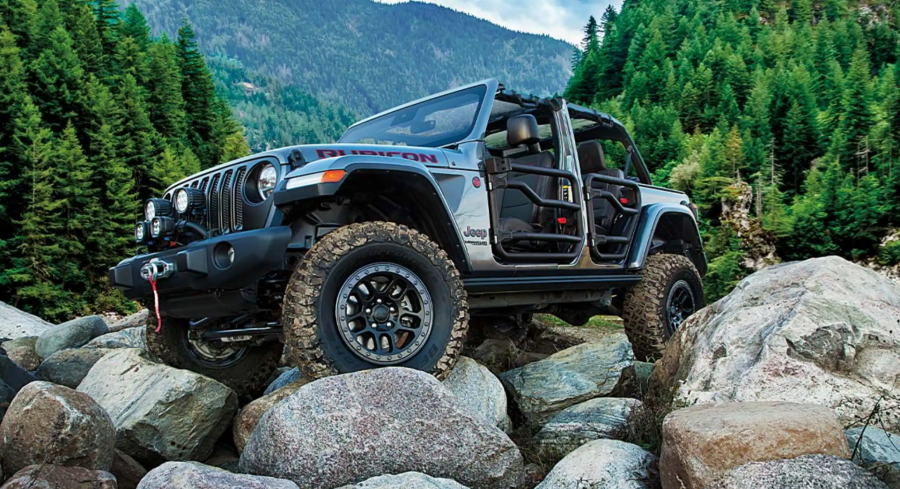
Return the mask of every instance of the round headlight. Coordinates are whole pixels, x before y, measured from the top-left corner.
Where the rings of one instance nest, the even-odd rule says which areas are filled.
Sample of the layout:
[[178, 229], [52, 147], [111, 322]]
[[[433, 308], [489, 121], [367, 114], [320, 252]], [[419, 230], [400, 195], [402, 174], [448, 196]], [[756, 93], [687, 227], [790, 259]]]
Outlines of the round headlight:
[[147, 222], [140, 222], [136, 224], [134, 234], [136, 243], [143, 243], [146, 237]]
[[171, 214], [172, 208], [171, 203], [165, 199], [149, 199], [145, 206], [145, 219], [150, 222], [154, 217], [161, 216], [166, 216]]
[[154, 218], [151, 220], [150, 231], [150, 235], [154, 238], [159, 238], [161, 234], [161, 227], [162, 227], [160, 218]]
[[274, 190], [277, 179], [277, 172], [275, 168], [272, 164], [266, 163], [261, 170], [259, 174], [257, 186], [261, 198], [265, 200]]
[[182, 188], [175, 192], [175, 209], [179, 214], [187, 211], [189, 206], [189, 200], [187, 190]]

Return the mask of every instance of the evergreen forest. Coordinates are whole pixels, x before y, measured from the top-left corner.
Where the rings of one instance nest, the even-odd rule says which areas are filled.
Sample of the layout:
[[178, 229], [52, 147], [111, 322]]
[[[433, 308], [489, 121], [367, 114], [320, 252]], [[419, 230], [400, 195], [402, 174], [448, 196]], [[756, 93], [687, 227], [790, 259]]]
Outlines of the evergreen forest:
[[[599, 20], [589, 19], [582, 46], [573, 53], [574, 74], [565, 92], [566, 99], [610, 113], [629, 128], [657, 183], [687, 192], [699, 207], [710, 271], [704, 282], [709, 300], [721, 297], [754, 268], [754, 257], [768, 255], [762, 263], [836, 254], [852, 260], [871, 260], [885, 266], [900, 263], [900, 241], [884, 241], [885, 235], [900, 224], [900, 73], [898, 36], [900, 6], [888, 1], [820, 0], [626, 0], [619, 11], [609, 7]], [[725, 210], [746, 194], [752, 195], [747, 222], [740, 223]]]
[[217, 94], [215, 84], [189, 24], [181, 23], [175, 39], [152, 37], [146, 19], [133, 4], [123, 11], [113, 0], [0, 0], [0, 299], [55, 322], [91, 312], [134, 308], [117, 292], [109, 288], [105, 270], [134, 251], [133, 231], [144, 201], [183, 176], [250, 153], [241, 128], [225, 99]]

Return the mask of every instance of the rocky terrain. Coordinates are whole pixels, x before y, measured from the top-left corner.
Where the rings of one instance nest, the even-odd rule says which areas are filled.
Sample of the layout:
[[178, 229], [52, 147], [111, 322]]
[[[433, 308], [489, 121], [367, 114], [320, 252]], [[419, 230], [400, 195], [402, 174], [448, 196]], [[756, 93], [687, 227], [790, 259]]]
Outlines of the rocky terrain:
[[900, 285], [866, 269], [835, 257], [768, 267], [742, 281], [732, 293], [686, 321], [656, 365], [636, 362], [625, 334], [612, 329], [599, 334], [581, 334], [575, 328], [534, 326], [512, 338], [473, 330], [463, 358], [445, 381], [405, 368], [385, 368], [311, 381], [284, 367], [261, 398], [241, 400], [226, 386], [204, 376], [158, 364], [144, 350], [146, 311], [115, 321], [94, 316], [54, 325], [0, 303], [0, 333], [4, 352], [0, 357], [0, 488], [225, 488], [596, 489], [793, 488], [900, 488]]

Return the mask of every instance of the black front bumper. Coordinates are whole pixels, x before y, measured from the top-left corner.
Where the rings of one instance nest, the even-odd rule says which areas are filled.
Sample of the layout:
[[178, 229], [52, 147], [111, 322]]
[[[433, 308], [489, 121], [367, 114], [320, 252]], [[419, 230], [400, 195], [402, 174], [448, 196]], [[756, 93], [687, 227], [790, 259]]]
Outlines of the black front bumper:
[[[171, 276], [158, 280], [157, 289], [161, 299], [176, 298], [182, 299], [192, 296], [197, 292], [220, 294], [224, 291], [236, 291], [253, 284], [272, 270], [282, 266], [286, 249], [292, 235], [290, 227], [282, 226], [229, 234], [191, 243], [185, 246], [150, 254], [136, 256], [125, 260], [109, 270], [109, 282], [129, 299], [138, 300], [152, 296], [151, 284], [141, 276], [141, 267], [152, 259], [156, 258], [173, 264], [175, 271]], [[230, 245], [234, 250], [233, 262], [224, 266], [216, 263], [215, 250], [218, 245]]]

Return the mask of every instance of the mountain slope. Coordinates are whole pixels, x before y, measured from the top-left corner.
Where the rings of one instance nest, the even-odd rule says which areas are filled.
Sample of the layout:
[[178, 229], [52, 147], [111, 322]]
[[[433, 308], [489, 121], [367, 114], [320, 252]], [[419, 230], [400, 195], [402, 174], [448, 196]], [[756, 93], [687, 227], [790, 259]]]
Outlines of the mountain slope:
[[566, 43], [543, 36], [514, 32], [465, 14], [434, 5], [414, 2], [392, 5], [376, 3], [369, 0], [271, 0], [264, 2], [244, 0], [137, 0], [155, 34], [176, 32], [183, 15], [192, 23], [202, 50], [207, 54], [220, 55], [238, 59], [246, 68], [276, 79], [285, 86], [296, 86], [327, 102], [339, 103], [359, 115], [367, 115], [428, 94], [488, 77], [498, 77], [509, 86], [521, 91], [547, 95], [562, 91], [571, 73], [569, 59], [573, 48]]

